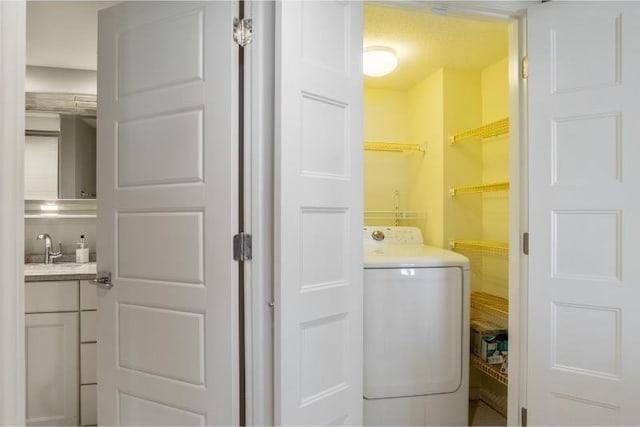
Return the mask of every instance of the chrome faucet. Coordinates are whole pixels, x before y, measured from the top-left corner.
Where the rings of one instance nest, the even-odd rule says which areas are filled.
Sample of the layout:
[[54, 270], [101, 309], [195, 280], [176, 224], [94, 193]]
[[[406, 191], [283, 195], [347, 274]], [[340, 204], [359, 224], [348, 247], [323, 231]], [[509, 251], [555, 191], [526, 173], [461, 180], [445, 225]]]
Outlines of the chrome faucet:
[[52, 241], [50, 235], [46, 233], [37, 236], [35, 240], [44, 240], [45, 242], [44, 263], [49, 264], [53, 263], [53, 260], [62, 256], [63, 255], [61, 242], [59, 245], [59, 252], [53, 252], [52, 247]]

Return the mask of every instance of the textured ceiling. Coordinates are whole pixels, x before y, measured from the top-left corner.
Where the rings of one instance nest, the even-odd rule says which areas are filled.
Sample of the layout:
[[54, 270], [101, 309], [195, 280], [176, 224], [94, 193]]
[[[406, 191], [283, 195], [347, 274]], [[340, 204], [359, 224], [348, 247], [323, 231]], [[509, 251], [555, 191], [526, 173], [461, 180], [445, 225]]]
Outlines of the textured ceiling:
[[[413, 86], [428, 74], [441, 67], [461, 69], [481, 69], [507, 56], [507, 24], [485, 21], [480, 21], [433, 15], [425, 11], [382, 6], [365, 5], [364, 46], [383, 45], [394, 48], [399, 56], [399, 67], [388, 76], [377, 78], [365, 77], [365, 84], [372, 87], [405, 90]], [[118, 2], [112, 1], [27, 1], [27, 64], [43, 66], [96, 70], [97, 11]]]
[[508, 52], [507, 24], [496, 22], [465, 19], [431, 14], [427, 11], [382, 6], [366, 5], [364, 9], [364, 47], [379, 45], [395, 48], [399, 61], [398, 67], [389, 75], [376, 78], [365, 76], [365, 85], [371, 87], [400, 90], [408, 90], [429, 74], [441, 67], [457, 69], [480, 70], [506, 57]]
[[27, 30], [26, 61], [27, 65], [95, 70], [97, 66], [97, 11], [117, 3], [113, 1], [28, 1], [26, 6], [27, 10]]

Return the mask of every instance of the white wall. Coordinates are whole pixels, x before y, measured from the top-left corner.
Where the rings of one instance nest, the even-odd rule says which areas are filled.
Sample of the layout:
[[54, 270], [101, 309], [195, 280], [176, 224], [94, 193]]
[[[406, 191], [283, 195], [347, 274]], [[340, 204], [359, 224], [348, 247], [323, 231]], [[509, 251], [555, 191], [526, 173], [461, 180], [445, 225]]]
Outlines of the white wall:
[[42, 255], [44, 252], [44, 242], [35, 240], [38, 234], [48, 233], [51, 237], [56, 251], [58, 247], [58, 242], [62, 243], [63, 250], [64, 254], [75, 255], [76, 243], [80, 241], [80, 235], [85, 235], [91, 253], [95, 253], [96, 243], [96, 218], [29, 218], [25, 220], [24, 234], [25, 244], [25, 254], [32, 255]]
[[[24, 236], [25, 241], [24, 248], [24, 255], [32, 255], [43, 254], [42, 241], [35, 241], [37, 234], [46, 233], [50, 234], [56, 246], [58, 242], [62, 242], [64, 253], [75, 254], [75, 243], [79, 241], [79, 237], [82, 233], [87, 237], [91, 253], [95, 252], [96, 218], [32, 218], [25, 219]], [[25, 91], [32, 92], [67, 93], [97, 94], [97, 75], [95, 71], [75, 70], [69, 69], [27, 66], [26, 73]]]
[[83, 70], [30, 66], [26, 66], [25, 92], [69, 93], [84, 94], [97, 94], [97, 71]]

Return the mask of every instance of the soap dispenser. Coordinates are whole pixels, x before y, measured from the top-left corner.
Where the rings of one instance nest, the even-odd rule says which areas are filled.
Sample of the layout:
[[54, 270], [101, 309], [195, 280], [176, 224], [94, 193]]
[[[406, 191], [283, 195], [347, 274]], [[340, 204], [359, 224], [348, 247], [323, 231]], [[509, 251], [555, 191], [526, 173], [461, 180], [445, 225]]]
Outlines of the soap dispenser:
[[81, 241], [77, 243], [76, 254], [76, 263], [88, 263], [89, 261], [89, 249], [85, 239], [85, 235], [81, 235], [80, 237]]

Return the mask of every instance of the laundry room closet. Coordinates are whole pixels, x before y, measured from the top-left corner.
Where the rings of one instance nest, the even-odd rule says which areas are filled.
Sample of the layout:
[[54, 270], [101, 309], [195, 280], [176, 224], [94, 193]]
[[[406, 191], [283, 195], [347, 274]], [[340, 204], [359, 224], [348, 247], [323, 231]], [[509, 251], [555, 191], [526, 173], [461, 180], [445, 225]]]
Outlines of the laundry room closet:
[[471, 322], [470, 365], [470, 425], [487, 422], [476, 408], [486, 407], [491, 425], [506, 423], [507, 399], [509, 252], [509, 73], [508, 24], [500, 21], [437, 15], [428, 10], [366, 4], [364, 15], [364, 53], [380, 47], [396, 56], [397, 67], [385, 76], [369, 77], [365, 66], [364, 91], [364, 197], [366, 226], [412, 226], [421, 229], [425, 244], [455, 251], [467, 256], [471, 263]]

